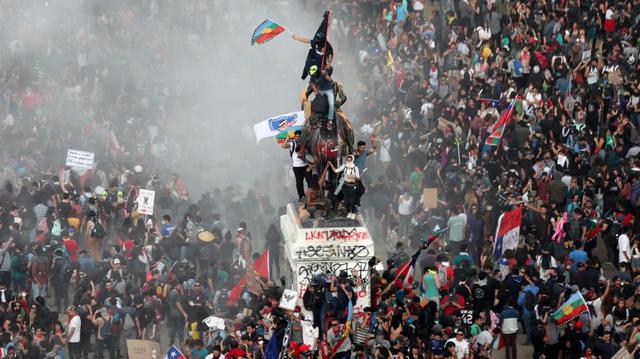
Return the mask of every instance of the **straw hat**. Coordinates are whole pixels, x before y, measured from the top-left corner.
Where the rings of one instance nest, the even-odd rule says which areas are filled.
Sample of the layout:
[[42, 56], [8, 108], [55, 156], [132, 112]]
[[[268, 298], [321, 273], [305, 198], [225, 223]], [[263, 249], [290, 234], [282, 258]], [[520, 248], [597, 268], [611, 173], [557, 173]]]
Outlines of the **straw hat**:
[[198, 234], [198, 239], [204, 242], [210, 242], [214, 240], [215, 239], [214, 234], [208, 231], [203, 231]]

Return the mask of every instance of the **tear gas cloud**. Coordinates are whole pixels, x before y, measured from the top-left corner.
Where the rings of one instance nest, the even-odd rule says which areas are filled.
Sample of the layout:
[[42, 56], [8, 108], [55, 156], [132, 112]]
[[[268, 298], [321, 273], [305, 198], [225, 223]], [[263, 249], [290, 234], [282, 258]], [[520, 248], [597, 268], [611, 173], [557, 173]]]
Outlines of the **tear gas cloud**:
[[[194, 200], [198, 200], [200, 192], [240, 184], [244, 194], [255, 181], [260, 181], [262, 191], [269, 193], [276, 207], [293, 197], [295, 190], [282, 185], [291, 170], [288, 153], [277, 146], [274, 139], [267, 139], [256, 145], [252, 125], [274, 115], [300, 110], [299, 95], [305, 84], [300, 78], [308, 46], [295, 41], [286, 32], [263, 46], [251, 46], [250, 39], [254, 28], [268, 17], [303, 36], [312, 36], [321, 20], [324, 9], [307, 6], [305, 1], [251, 0], [185, 1], [167, 0], [122, 1], [92, 1], [23, 0], [10, 2], [1, 8], [3, 62], [6, 71], [14, 64], [21, 64], [31, 77], [44, 73], [40, 89], [43, 96], [69, 96], [58, 108], [42, 108], [39, 115], [46, 119], [48, 131], [38, 128], [21, 130], [39, 132], [35, 137], [54, 142], [52, 151], [42, 153], [42, 161], [53, 165], [63, 163], [66, 149], [73, 147], [96, 152], [96, 161], [108, 155], [105, 138], [110, 129], [116, 129], [120, 145], [129, 155], [130, 168], [136, 164], [139, 148], [146, 146], [156, 155], [154, 170], [165, 175], [175, 171], [183, 176]], [[348, 92], [350, 85], [348, 79], [339, 77], [347, 70], [336, 67], [336, 78], [344, 82]], [[56, 129], [56, 123], [67, 129], [72, 123], [75, 132], [61, 135]], [[63, 94], [46, 94], [51, 88], [64, 88]], [[91, 136], [85, 134], [86, 122], [92, 122]], [[74, 61], [82, 66], [68, 66]], [[4, 107], [2, 117], [9, 111]]]

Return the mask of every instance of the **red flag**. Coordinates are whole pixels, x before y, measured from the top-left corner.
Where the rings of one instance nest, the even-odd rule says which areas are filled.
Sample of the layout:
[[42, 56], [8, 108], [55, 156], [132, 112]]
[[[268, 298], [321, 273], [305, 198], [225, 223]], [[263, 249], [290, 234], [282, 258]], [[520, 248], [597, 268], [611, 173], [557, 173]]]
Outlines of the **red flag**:
[[232, 304], [236, 302], [240, 298], [246, 284], [246, 282], [245, 278], [242, 278], [238, 283], [237, 285], [233, 287], [229, 293], [229, 298], [228, 296], [227, 304]]
[[396, 277], [396, 281], [401, 281], [401, 286], [404, 288], [412, 288], [413, 281], [414, 277], [414, 268], [418, 258], [420, 256], [421, 250], [419, 250], [414, 253], [410, 259], [399, 267], [398, 272]]
[[263, 253], [253, 264], [253, 268], [255, 273], [265, 280], [270, 280], [270, 274], [269, 265], [270, 261], [269, 256], [269, 251], [267, 247]]
[[[269, 263], [269, 251], [267, 247], [263, 253], [253, 264], [253, 268], [254, 272], [264, 280], [270, 280]], [[236, 302], [240, 297], [244, 289], [247, 284], [246, 276], [240, 280], [237, 285], [233, 287], [229, 293], [227, 304], [232, 304]]]

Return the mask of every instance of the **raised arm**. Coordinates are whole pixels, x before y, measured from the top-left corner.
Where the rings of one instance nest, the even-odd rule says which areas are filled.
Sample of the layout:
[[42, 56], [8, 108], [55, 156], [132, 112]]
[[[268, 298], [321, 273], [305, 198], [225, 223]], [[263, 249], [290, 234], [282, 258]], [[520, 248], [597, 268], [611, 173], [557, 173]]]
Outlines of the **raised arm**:
[[294, 34], [293, 33], [292, 38], [295, 40], [304, 43], [310, 43], [310, 39], [305, 37]]

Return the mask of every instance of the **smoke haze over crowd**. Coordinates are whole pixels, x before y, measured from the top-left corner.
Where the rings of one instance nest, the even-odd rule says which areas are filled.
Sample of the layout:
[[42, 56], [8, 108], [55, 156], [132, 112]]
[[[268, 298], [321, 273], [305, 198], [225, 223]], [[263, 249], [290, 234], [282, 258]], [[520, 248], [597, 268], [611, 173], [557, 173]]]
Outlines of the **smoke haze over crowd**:
[[[25, 83], [34, 76], [43, 77], [39, 95], [67, 97], [57, 108], [42, 108], [39, 113], [46, 123], [36, 137], [51, 139], [58, 125], [73, 127], [77, 132], [66, 136], [42, 157], [53, 167], [63, 164], [66, 149], [72, 147], [97, 153], [98, 164], [108, 156], [104, 151], [108, 130], [114, 130], [124, 152], [130, 154], [130, 167], [134, 167], [139, 146], [147, 145], [156, 158], [154, 170], [160, 173], [179, 172], [185, 179], [193, 199], [203, 191], [241, 184], [244, 192], [259, 179], [264, 190], [276, 189], [287, 173], [288, 157], [271, 139], [256, 145], [252, 125], [274, 115], [299, 110], [299, 93], [305, 84], [299, 78], [308, 48], [283, 34], [265, 46], [250, 46], [250, 36], [255, 27], [267, 17], [282, 23], [295, 33], [311, 37], [322, 15], [303, 7], [296, 1], [215, 1], [211, 2], [145, 1], [132, 6], [134, 11], [123, 11], [125, 7], [94, 1], [13, 1], [2, 9], [2, 46], [4, 70], [21, 65], [25, 75], [16, 81]], [[46, 92], [61, 83], [65, 89], [64, 94], [52, 94]], [[91, 136], [80, 135], [88, 121], [92, 123]], [[10, 111], [10, 105], [4, 108], [3, 117]]]

